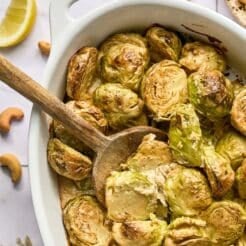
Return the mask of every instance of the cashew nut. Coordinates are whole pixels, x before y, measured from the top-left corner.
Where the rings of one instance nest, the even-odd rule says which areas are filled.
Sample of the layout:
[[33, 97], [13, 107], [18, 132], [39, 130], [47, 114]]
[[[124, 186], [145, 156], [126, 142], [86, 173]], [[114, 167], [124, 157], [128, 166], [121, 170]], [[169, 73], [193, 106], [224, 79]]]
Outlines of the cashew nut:
[[4, 154], [0, 156], [0, 162], [2, 166], [4, 166], [8, 167], [11, 173], [11, 177], [13, 182], [16, 183], [20, 180], [22, 172], [20, 163], [18, 159], [12, 154]]
[[6, 133], [9, 132], [10, 128], [11, 121], [14, 120], [21, 120], [23, 118], [24, 114], [22, 110], [18, 108], [12, 107], [5, 109], [0, 115], [0, 132]]
[[41, 53], [46, 56], [49, 56], [51, 47], [50, 43], [49, 43], [45, 41], [40, 41], [38, 42], [38, 46], [39, 48]]

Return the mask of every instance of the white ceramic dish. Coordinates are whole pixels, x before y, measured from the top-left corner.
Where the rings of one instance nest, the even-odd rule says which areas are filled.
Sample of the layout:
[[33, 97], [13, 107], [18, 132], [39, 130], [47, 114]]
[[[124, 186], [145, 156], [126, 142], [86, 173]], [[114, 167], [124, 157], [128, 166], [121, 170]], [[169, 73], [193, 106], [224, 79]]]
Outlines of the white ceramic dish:
[[[97, 9], [80, 19], [72, 20], [68, 14], [68, 8], [76, 0], [51, 0], [50, 16], [52, 41], [52, 51], [48, 63], [43, 82], [42, 84], [61, 99], [64, 93], [66, 68], [69, 59], [74, 52], [82, 46], [87, 45], [93, 45], [97, 46], [101, 41], [112, 33], [127, 30], [144, 28], [154, 23], [159, 23], [179, 31], [188, 32], [182, 25], [192, 28], [199, 32], [206, 33], [222, 41], [223, 45], [228, 49], [227, 55], [229, 62], [238, 70], [245, 74], [246, 60], [246, 31], [238, 25], [226, 18], [210, 10], [182, 0], [122, 0], [113, 2]], [[49, 135], [48, 131], [49, 125], [46, 116], [34, 107], [32, 115], [30, 137], [29, 154], [30, 172], [32, 193], [34, 206], [41, 234], [45, 245], [48, 246], [63, 246], [67, 245], [65, 233], [63, 226], [56, 179], [49, 167], [46, 158], [46, 146]], [[197, 38], [202, 38], [199, 34]]]

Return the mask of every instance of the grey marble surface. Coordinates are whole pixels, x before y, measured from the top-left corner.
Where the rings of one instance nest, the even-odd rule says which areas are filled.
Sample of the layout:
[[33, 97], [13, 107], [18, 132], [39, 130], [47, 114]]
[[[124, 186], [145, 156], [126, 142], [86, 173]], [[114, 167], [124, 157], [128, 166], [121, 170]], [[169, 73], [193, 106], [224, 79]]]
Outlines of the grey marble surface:
[[[14, 186], [11, 182], [8, 171], [0, 167], [0, 246], [14, 246], [19, 241], [26, 242], [25, 238], [29, 237], [34, 246], [39, 246], [43, 245], [42, 241], [36, 221], [33, 208], [30, 189], [28, 166], [28, 153], [31, 149], [28, 150], [28, 138], [29, 122], [32, 104], [26, 100], [21, 96], [0, 82], [0, 111], [5, 108], [11, 106], [20, 106], [25, 112], [25, 117], [22, 122], [14, 123], [12, 130], [7, 136], [0, 135], [0, 154], [8, 152], [16, 154], [19, 158], [23, 166], [23, 175], [21, 181], [18, 185]], [[40, 40], [49, 40], [48, 8], [50, 0], [37, 0], [38, 10], [38, 17], [34, 29], [31, 34], [22, 44], [10, 49], [0, 49], [0, 54], [4, 55], [35, 79], [39, 80], [42, 76], [47, 59], [41, 56], [37, 48], [37, 42]], [[193, 0], [193, 2], [203, 5], [221, 13], [230, 18], [233, 18], [225, 5], [224, 0]], [[91, 9], [100, 5], [106, 1], [100, 0], [93, 1], [89, 0], [82, 0], [71, 9], [76, 17], [81, 11], [85, 13]], [[4, 12], [10, 0], [0, 0], [0, 19], [4, 14]]]

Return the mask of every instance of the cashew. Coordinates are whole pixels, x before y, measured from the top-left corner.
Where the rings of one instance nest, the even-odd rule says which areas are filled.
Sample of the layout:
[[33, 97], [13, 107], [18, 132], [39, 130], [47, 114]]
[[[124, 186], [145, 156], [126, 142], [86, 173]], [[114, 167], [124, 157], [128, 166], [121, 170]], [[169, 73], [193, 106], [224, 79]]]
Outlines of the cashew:
[[14, 120], [21, 120], [23, 118], [24, 114], [22, 110], [18, 108], [12, 107], [5, 109], [0, 115], [0, 132], [6, 133], [9, 132], [10, 128], [11, 121]]
[[51, 47], [50, 43], [49, 43], [45, 41], [40, 41], [38, 42], [38, 46], [39, 48], [41, 53], [46, 56], [49, 56]]
[[19, 160], [12, 154], [4, 154], [0, 156], [0, 162], [2, 166], [4, 166], [8, 167], [11, 173], [11, 177], [13, 182], [16, 183], [20, 180], [22, 172], [21, 166]]

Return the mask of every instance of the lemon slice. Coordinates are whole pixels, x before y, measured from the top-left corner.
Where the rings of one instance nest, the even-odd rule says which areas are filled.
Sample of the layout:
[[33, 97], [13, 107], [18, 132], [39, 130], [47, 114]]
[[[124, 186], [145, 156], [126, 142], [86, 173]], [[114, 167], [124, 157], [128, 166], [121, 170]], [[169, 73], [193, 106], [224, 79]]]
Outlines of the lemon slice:
[[2, 21], [0, 23], [0, 47], [9, 47], [17, 44], [24, 40], [30, 32], [34, 24], [36, 17], [36, 4], [35, 0], [11, 0], [11, 2]]

